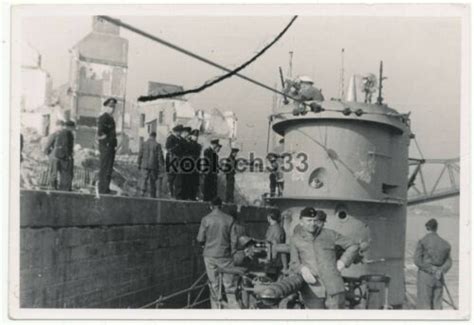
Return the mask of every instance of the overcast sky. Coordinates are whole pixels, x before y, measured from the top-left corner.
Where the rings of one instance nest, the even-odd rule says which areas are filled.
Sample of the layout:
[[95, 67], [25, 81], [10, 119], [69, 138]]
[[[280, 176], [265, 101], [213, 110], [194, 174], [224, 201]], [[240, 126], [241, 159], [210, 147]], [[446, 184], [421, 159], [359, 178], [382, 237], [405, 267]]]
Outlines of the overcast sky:
[[[345, 47], [345, 78], [347, 82], [351, 74], [370, 72], [377, 74], [380, 59], [384, 61], [384, 71], [388, 78], [384, 85], [384, 98], [389, 105], [401, 112], [411, 111], [412, 127], [426, 158], [445, 158], [459, 156], [461, 21], [455, 18], [323, 17], [300, 16], [282, 39], [242, 73], [272, 86], [279, 83], [278, 66], [288, 71], [289, 51], [294, 51], [293, 75], [303, 74], [311, 76], [327, 99], [339, 96], [340, 50]], [[126, 22], [231, 68], [240, 65], [273, 39], [292, 17], [123, 17], [118, 17]], [[146, 93], [148, 80], [178, 84], [192, 88], [217, 75], [222, 75], [221, 71], [122, 29], [121, 36], [129, 40], [129, 65], [126, 97], [131, 101]], [[216, 107], [222, 110], [233, 110], [239, 118], [238, 135], [246, 150], [265, 151], [267, 118], [271, 108], [273, 94], [238, 78], [232, 78], [201, 93], [187, 97], [196, 108], [204, 109]], [[68, 50], [91, 30], [92, 17], [86, 16], [24, 18], [21, 36], [42, 54], [43, 67], [51, 74], [55, 87], [64, 83], [68, 80], [69, 55]], [[411, 146], [412, 157], [417, 152]]]

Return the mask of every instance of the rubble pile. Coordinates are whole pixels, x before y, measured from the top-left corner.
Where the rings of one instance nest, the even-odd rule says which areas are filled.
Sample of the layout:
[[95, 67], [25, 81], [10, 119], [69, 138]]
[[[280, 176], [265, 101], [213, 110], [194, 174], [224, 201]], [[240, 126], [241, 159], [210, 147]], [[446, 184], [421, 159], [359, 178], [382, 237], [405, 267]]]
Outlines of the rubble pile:
[[21, 164], [20, 181], [20, 187], [28, 189], [39, 189], [43, 183], [48, 181], [42, 178], [47, 174], [48, 164], [47, 156], [41, 151], [44, 144], [43, 138], [39, 135], [35, 129], [31, 128], [22, 128], [23, 142], [23, 147], [22, 154], [23, 160]]

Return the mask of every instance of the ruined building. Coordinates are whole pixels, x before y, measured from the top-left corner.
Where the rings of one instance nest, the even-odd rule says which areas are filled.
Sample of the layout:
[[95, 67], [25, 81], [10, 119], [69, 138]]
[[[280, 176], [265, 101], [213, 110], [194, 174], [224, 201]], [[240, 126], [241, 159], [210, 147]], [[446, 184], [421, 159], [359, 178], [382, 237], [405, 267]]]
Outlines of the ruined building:
[[65, 117], [73, 119], [77, 122], [78, 126], [76, 142], [85, 147], [93, 147], [95, 143], [96, 124], [97, 118], [100, 114], [102, 103], [107, 97], [115, 97], [118, 101], [117, 107], [114, 113], [117, 127], [117, 134], [122, 133], [124, 122], [124, 111], [126, 91], [126, 83], [128, 63], [128, 40], [121, 37], [119, 27], [93, 16], [92, 31], [75, 45], [70, 51], [71, 55], [69, 84], [70, 102], [69, 108], [65, 112]]
[[[140, 143], [146, 140], [150, 132], [157, 132], [157, 141], [164, 144], [170, 131], [176, 124], [181, 124], [201, 131], [201, 142], [207, 146], [209, 138], [213, 137], [217, 137], [227, 142], [235, 141], [237, 134], [237, 118], [234, 112], [227, 111], [222, 113], [219, 109], [215, 108], [208, 111], [197, 109], [184, 97], [175, 97], [167, 99], [160, 99], [144, 102], [139, 102], [138, 106], [139, 116], [139, 141]], [[183, 91], [182, 86], [157, 82], [149, 82], [148, 87], [148, 96], [154, 96]]]

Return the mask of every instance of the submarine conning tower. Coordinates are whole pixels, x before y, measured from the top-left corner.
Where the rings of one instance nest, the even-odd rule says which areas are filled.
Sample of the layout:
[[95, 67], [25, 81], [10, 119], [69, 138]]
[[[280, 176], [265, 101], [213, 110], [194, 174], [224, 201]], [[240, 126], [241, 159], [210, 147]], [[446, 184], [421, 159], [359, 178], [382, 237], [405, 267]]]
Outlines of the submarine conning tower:
[[[327, 222], [325, 226], [368, 246], [365, 252], [366, 263], [353, 264], [343, 271], [343, 276], [356, 277], [367, 274], [384, 274], [391, 277], [388, 303], [395, 307], [402, 307], [405, 297], [404, 262], [408, 172], [408, 151], [411, 133], [408, 116], [401, 114], [384, 104], [375, 104], [334, 100], [319, 102], [324, 111], [318, 113], [309, 111], [304, 115], [295, 116], [291, 113], [273, 114], [272, 119], [272, 127], [275, 132], [284, 137], [284, 152], [291, 155], [294, 169], [284, 172], [284, 191], [282, 197], [271, 198], [271, 203], [281, 208], [286, 233], [290, 239], [294, 228], [298, 223], [300, 210], [307, 205], [327, 212]], [[380, 300], [369, 303], [374, 308], [380, 307]], [[305, 167], [303, 154], [307, 157]]]

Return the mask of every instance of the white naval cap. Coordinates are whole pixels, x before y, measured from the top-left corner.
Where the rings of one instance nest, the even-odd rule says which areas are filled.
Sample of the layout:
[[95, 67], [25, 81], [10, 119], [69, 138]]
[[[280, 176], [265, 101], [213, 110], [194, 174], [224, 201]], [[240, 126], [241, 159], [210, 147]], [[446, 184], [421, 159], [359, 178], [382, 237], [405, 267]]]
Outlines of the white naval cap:
[[313, 84], [314, 83], [312, 79], [308, 76], [299, 76], [298, 79], [300, 82], [304, 82]]

